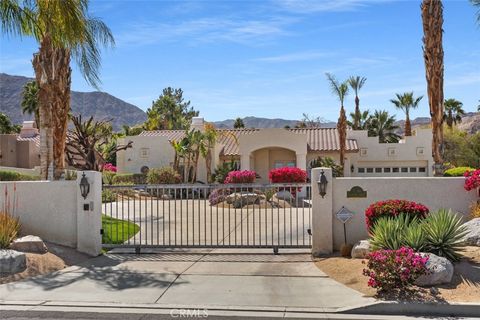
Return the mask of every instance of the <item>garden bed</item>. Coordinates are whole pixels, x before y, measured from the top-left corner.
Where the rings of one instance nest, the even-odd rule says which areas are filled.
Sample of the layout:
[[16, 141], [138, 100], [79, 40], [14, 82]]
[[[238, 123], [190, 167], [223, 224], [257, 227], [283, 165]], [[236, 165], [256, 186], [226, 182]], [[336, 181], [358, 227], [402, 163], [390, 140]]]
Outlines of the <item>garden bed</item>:
[[78, 264], [90, 258], [90, 256], [79, 252], [72, 248], [62, 246], [50, 243], [45, 243], [49, 251], [45, 253], [26, 253], [27, 264], [27, 268], [22, 272], [11, 275], [0, 274], [0, 284], [3, 284], [21, 280], [58, 271], [70, 266]]
[[[414, 287], [414, 294], [410, 297], [415, 300], [426, 301], [468, 302], [475, 302], [480, 303], [480, 247], [465, 247], [461, 253], [462, 257], [460, 262], [455, 263], [455, 270], [452, 282], [450, 284], [437, 286], [429, 288]], [[335, 255], [327, 258], [320, 258], [315, 262], [316, 266], [333, 279], [368, 296], [385, 299], [394, 299], [399, 297], [388, 297], [376, 296], [376, 290], [367, 286], [367, 277], [362, 275], [362, 271], [366, 266], [361, 259], [356, 259], [344, 258], [338, 255]]]

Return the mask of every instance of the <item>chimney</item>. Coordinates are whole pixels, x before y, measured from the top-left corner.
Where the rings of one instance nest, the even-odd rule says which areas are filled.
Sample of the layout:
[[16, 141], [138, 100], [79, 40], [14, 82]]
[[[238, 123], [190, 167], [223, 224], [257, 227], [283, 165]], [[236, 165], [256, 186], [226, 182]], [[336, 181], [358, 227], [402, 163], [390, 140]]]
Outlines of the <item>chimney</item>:
[[192, 120], [191, 125], [191, 129], [193, 129], [204, 132], [204, 124], [205, 122], [203, 117], [193, 117]]
[[20, 137], [25, 138], [31, 138], [36, 136], [40, 133], [39, 132], [37, 128], [35, 128], [35, 122], [33, 121], [24, 121], [20, 132]]

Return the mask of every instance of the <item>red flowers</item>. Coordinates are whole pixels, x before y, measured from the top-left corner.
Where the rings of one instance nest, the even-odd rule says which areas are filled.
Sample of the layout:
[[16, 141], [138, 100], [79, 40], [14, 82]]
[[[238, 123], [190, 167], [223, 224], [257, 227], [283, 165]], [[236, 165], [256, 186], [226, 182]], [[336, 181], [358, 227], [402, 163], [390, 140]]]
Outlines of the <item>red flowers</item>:
[[468, 191], [473, 190], [480, 187], [480, 169], [478, 169], [474, 171], [466, 171], [464, 175], [465, 176], [465, 180], [464, 189]]
[[369, 254], [367, 268], [363, 270], [363, 274], [369, 277], [368, 286], [384, 292], [395, 290], [402, 290], [413, 284], [418, 277], [427, 273], [426, 264], [429, 256], [423, 257], [419, 254], [415, 253], [413, 249], [405, 247], [396, 250], [381, 250], [375, 251]]
[[305, 183], [307, 179], [307, 175], [306, 171], [299, 168], [293, 167], [282, 167], [284, 168], [272, 169], [269, 173], [269, 178], [272, 183]]
[[244, 170], [242, 171], [233, 171], [229, 172], [224, 182], [226, 184], [237, 184], [248, 183], [252, 183], [255, 181], [256, 177], [256, 171]]
[[402, 213], [416, 217], [422, 219], [426, 217], [429, 213], [429, 209], [422, 204], [416, 203], [411, 201], [403, 200], [385, 200], [383, 201], [379, 201], [372, 204], [365, 210], [366, 222], [367, 228], [370, 230], [374, 223], [379, 217], [384, 216], [397, 216]]
[[110, 163], [106, 163], [103, 167], [103, 171], [117, 172], [117, 167]]

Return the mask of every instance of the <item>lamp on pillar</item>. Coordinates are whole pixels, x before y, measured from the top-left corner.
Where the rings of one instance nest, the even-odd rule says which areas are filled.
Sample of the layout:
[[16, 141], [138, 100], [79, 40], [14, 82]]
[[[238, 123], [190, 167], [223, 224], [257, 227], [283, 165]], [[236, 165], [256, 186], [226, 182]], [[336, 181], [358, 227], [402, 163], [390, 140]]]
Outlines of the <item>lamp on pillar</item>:
[[320, 172], [320, 176], [318, 181], [317, 181], [319, 192], [323, 199], [326, 194], [327, 186], [328, 182], [323, 170]]
[[85, 172], [83, 172], [82, 177], [80, 181], [80, 186], [81, 194], [84, 199], [86, 199], [90, 191], [90, 184], [85, 174]]

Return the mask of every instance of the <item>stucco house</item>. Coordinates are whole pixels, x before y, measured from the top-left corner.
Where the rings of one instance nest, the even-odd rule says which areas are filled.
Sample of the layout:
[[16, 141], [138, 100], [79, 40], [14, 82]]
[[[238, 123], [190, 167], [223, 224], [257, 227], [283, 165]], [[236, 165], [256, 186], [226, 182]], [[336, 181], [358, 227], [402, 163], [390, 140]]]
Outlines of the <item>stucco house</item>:
[[19, 134], [0, 134], [0, 166], [8, 167], [25, 168], [30, 169], [40, 165], [40, 140], [38, 128], [35, 128], [34, 121], [24, 121], [21, 130]]
[[[268, 183], [268, 173], [270, 169], [287, 166], [297, 167], [310, 171], [312, 162], [319, 157], [329, 156], [339, 163], [339, 154], [340, 146], [337, 128], [285, 129], [276, 128], [274, 129], [221, 129], [228, 130], [229, 134], [221, 135], [216, 144], [213, 151], [212, 171], [223, 162], [234, 161], [241, 170], [255, 170], [260, 177], [259, 182]], [[394, 177], [409, 176], [433, 176], [432, 141], [432, 134], [430, 129], [416, 129], [413, 136], [406, 137], [398, 143], [393, 144], [379, 143], [377, 137], [368, 137], [367, 131], [360, 131], [348, 130], [347, 134], [346, 155], [344, 170], [344, 176], [390, 176]], [[117, 168], [119, 173], [140, 173], [143, 169], [165, 167], [173, 164], [175, 153], [171, 145], [171, 141], [177, 141], [183, 138], [185, 130], [159, 130], [157, 131], [145, 131], [138, 136], [124, 137], [125, 141], [133, 141], [133, 147], [117, 153]], [[198, 166], [197, 180], [207, 182], [205, 163], [202, 158]], [[204, 130], [204, 119], [196, 117], [192, 120], [191, 129]]]

